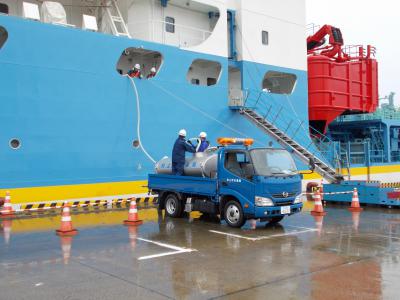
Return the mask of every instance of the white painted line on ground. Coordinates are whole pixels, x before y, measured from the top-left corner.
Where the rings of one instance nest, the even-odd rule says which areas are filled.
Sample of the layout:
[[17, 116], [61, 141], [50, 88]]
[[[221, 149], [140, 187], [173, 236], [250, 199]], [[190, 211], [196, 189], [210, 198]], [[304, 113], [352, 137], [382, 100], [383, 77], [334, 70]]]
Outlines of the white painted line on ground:
[[252, 241], [256, 241], [273, 238], [280, 237], [288, 236], [291, 235], [295, 235], [309, 232], [313, 232], [317, 231], [317, 229], [309, 228], [308, 229], [300, 231], [295, 231], [279, 234], [272, 235], [266, 236], [248, 237], [236, 234], [234, 234], [218, 231], [213, 230], [209, 230], [209, 232], [234, 237], [248, 240]]
[[209, 232], [215, 233], [217, 234], [229, 236], [233, 237], [240, 238], [248, 240], [255, 241], [257, 240], [257, 238], [253, 238], [239, 235], [238, 234], [234, 234], [218, 231], [213, 230], [209, 230]]
[[163, 247], [171, 249], [177, 251], [183, 251], [190, 250], [195, 251], [195, 250], [187, 248], [184, 248], [168, 244], [159, 242], [146, 239], [137, 237], [139, 238], [136, 239], [138, 240], [150, 243]]
[[145, 242], [154, 244], [159, 246], [162, 247], [174, 250], [176, 251], [171, 251], [157, 254], [139, 257], [138, 260], [143, 260], [165, 256], [192, 252], [197, 251], [196, 249], [184, 248], [168, 244], [137, 237], [137, 240], [143, 241]]
[[381, 237], [386, 238], [400, 240], [400, 237], [391, 236], [378, 234], [366, 233], [366, 235]]
[[290, 227], [302, 229], [313, 230], [316, 228], [303, 227], [301, 226], [288, 225], [285, 225], [285, 226]]
[[270, 239], [271, 238], [282, 237], [287, 236], [300, 234], [310, 232], [314, 232], [318, 230], [316, 229], [308, 229], [306, 230], [298, 231], [294, 231], [280, 234], [270, 235], [271, 236], [258, 237], [258, 240]]
[[193, 251], [195, 250], [189, 249], [188, 249], [184, 251], [175, 251], [167, 252], [151, 255], [139, 257], [138, 260], [143, 260], [155, 258], [166, 256], [178, 254], [184, 253], [188, 253]]

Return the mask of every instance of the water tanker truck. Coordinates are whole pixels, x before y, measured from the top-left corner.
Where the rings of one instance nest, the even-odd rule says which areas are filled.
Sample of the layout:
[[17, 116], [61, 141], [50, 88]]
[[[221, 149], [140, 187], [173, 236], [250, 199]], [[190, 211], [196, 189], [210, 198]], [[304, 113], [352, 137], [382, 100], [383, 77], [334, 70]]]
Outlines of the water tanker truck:
[[302, 208], [301, 193], [301, 176], [298, 172], [292, 157], [288, 151], [283, 149], [263, 148], [251, 148], [253, 139], [223, 138], [218, 139], [219, 147], [211, 148], [202, 153], [195, 153], [192, 158], [187, 158], [184, 171], [185, 176], [176, 176], [171, 174], [171, 160], [166, 157], [157, 163], [155, 174], [149, 174], [148, 181], [149, 190], [153, 193], [159, 195], [159, 209], [165, 209], [166, 215], [176, 218], [182, 217], [185, 212], [197, 211], [208, 214], [219, 215], [231, 227], [242, 227], [247, 219], [259, 219], [266, 222], [275, 223], [279, 222], [286, 216], [300, 212]]

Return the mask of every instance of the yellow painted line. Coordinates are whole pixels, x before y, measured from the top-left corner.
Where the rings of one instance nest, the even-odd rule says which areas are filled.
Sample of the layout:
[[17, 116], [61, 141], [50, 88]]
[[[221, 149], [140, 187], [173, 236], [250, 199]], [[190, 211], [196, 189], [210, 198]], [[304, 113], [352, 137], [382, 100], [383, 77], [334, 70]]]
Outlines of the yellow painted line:
[[[389, 165], [385, 166], [371, 166], [370, 169], [370, 173], [373, 174], [391, 173], [400, 172], [400, 165]], [[368, 168], [366, 167], [358, 167], [356, 168], [351, 168], [350, 171], [352, 176], [363, 175], [367, 175], [368, 173]], [[304, 179], [307, 180], [320, 179], [322, 178], [319, 174], [314, 172], [315, 173], [309, 174], [304, 174]], [[343, 175], [347, 175], [347, 170], [343, 168]], [[304, 172], [308, 172], [305, 170], [301, 171]]]
[[[88, 228], [102, 226], [119, 225], [123, 226], [123, 220], [126, 220], [128, 216], [128, 209], [120, 211], [109, 211], [103, 210], [90, 212], [79, 214], [72, 214], [72, 218], [73, 226], [78, 229], [83, 228]], [[61, 215], [57, 215], [52, 216], [46, 215], [42, 217], [35, 217], [23, 219], [21, 218], [16, 218], [11, 220], [11, 233], [16, 233], [40, 231], [52, 231], [59, 228], [61, 220]], [[139, 209], [139, 218], [146, 222], [147, 221], [158, 221], [158, 213], [157, 209]], [[2, 223], [1, 219], [0, 223]]]
[[[78, 229], [104, 226], [122, 225], [123, 221], [127, 219], [128, 215], [128, 209], [120, 210], [112, 210], [101, 209], [97, 210], [89, 210], [89, 212], [78, 214], [71, 213], [73, 225]], [[61, 210], [59, 214], [53, 215], [43, 214], [43, 216], [34, 214], [33, 217], [25, 218], [18, 218], [7, 220], [11, 225], [11, 233], [35, 232], [40, 231], [52, 231], [59, 228], [61, 219]], [[157, 208], [149, 208], [147, 209], [139, 209], [139, 218], [145, 222], [158, 222], [159, 214]], [[195, 219], [200, 217], [202, 213], [196, 212], [191, 212], [190, 217]], [[3, 221], [0, 218], [0, 237], [2, 225], [1, 227]]]
[[147, 185], [147, 181], [131, 181], [127, 182], [115, 182], [91, 184], [69, 185], [56, 186], [36, 187], [25, 188], [7, 189], [0, 189], [0, 197], [5, 196], [6, 191], [10, 191], [12, 199], [12, 203], [16, 203], [23, 204], [21, 203], [41, 202], [65, 199], [100, 197], [125, 194], [142, 194], [148, 191], [146, 187], [142, 187]]

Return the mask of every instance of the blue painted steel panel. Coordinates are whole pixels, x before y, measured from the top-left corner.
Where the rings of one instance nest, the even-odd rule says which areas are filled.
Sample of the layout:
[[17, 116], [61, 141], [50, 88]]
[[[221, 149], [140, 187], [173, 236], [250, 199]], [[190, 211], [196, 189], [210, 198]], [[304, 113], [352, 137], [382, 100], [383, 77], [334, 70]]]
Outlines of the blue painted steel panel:
[[153, 174], [149, 174], [149, 189], [156, 190], [165, 190], [183, 193], [190, 194], [202, 195], [207, 196], [215, 196], [216, 194], [217, 180], [208, 178], [188, 176], [177, 176], [171, 175]]
[[[0, 81], [5, 88], [0, 88], [0, 150], [0, 188], [9, 188], [138, 180], [146, 179], [148, 173], [153, 171], [154, 165], [141, 150], [132, 147], [132, 141], [136, 139], [136, 100], [129, 80], [116, 72], [116, 64], [123, 50], [129, 47], [141, 47], [161, 52], [165, 61], [154, 80], [135, 80], [140, 94], [142, 143], [148, 152], [157, 160], [170, 153], [177, 131], [181, 128], [187, 128], [189, 136], [196, 136], [201, 131], [206, 131], [211, 141], [221, 136], [253, 137], [257, 146], [266, 146], [272, 139], [241, 115], [228, 108], [228, 58], [186, 51], [175, 47], [52, 25], [6, 16], [0, 16], [0, 25], [5, 27], [9, 34], [9, 39], [0, 51]], [[191, 85], [186, 80], [186, 73], [193, 60], [199, 58], [217, 61], [222, 64], [222, 74], [217, 85], [208, 87]], [[307, 109], [307, 95], [306, 72], [291, 70], [300, 78], [295, 91], [291, 97], [302, 118]], [[21, 139], [21, 148], [15, 151], [8, 146], [8, 141], [13, 138]], [[244, 62], [245, 73], [256, 69], [255, 64]], [[260, 88], [250, 84], [250, 78], [245, 74], [245, 87]], [[278, 67], [256, 65], [264, 71]], [[259, 85], [263, 76], [258, 76]]]
[[348, 194], [327, 194], [323, 196], [325, 201], [343, 202], [350, 203], [352, 200], [352, 195], [351, 191], [355, 188], [357, 188], [359, 200], [360, 203], [370, 204], [377, 205], [381, 205], [400, 206], [400, 201], [393, 199], [388, 199], [388, 193], [392, 192], [396, 189], [392, 188], [381, 188], [379, 182], [373, 182], [353, 180], [351, 181], [344, 181], [338, 184], [324, 184], [323, 187], [324, 193], [330, 193], [351, 192]]

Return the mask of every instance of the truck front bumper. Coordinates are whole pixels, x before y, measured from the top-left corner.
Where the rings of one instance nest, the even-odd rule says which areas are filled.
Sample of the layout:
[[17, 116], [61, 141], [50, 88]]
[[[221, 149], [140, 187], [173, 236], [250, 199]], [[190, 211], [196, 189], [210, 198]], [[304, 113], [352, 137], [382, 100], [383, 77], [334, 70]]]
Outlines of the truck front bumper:
[[[298, 203], [296, 204], [290, 205], [290, 212], [287, 211], [287, 207], [282, 206], [262, 207], [255, 207], [255, 211], [254, 218], [258, 219], [259, 218], [261, 219], [274, 217], [286, 215], [291, 215], [302, 211], [303, 203]], [[254, 217], [252, 216], [248, 216], [248, 218]]]

